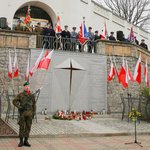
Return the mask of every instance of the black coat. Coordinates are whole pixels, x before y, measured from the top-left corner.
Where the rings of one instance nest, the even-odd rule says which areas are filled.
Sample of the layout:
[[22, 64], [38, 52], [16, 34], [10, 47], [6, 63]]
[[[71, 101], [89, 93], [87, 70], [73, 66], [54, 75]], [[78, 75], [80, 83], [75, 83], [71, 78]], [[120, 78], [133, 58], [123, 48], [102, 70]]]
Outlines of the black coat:
[[62, 38], [70, 38], [71, 36], [70, 32], [68, 31], [63, 30], [61, 34]]

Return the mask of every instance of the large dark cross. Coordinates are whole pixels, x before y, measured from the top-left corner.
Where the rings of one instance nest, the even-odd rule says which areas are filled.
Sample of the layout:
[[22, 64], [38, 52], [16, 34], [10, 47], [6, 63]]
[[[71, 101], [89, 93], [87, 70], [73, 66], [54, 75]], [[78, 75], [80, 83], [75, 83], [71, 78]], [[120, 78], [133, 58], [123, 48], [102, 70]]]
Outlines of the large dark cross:
[[85, 69], [74, 67], [73, 66], [71, 58], [70, 60], [69, 64], [70, 62], [70, 67], [63, 67], [59, 69], [71, 70], [70, 71], [70, 78], [69, 91], [69, 111], [71, 111], [71, 99], [70, 101], [71, 96], [72, 86], [72, 81], [73, 71], [78, 70], [83, 70]]

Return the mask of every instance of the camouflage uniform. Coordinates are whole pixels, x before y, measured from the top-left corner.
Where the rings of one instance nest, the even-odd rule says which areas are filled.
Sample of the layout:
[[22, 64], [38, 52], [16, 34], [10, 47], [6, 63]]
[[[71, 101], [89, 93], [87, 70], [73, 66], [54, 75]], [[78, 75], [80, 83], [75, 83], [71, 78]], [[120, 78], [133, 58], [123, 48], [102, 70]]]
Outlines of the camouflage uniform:
[[19, 137], [27, 137], [28, 139], [30, 131], [31, 130], [32, 120], [35, 113], [36, 107], [35, 103], [35, 99], [34, 95], [30, 93], [28, 95], [25, 91], [19, 94], [18, 95], [13, 101], [13, 104], [18, 108], [19, 112], [19, 121], [18, 123], [20, 127], [19, 128]]

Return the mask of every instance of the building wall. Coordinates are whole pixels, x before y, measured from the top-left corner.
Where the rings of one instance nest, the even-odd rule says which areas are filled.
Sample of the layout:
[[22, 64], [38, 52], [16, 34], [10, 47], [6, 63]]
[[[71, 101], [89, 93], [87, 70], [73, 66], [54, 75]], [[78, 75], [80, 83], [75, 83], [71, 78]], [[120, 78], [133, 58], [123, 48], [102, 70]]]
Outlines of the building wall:
[[[141, 87], [145, 86], [143, 74], [144, 70], [144, 65], [147, 58], [148, 65], [150, 62], [150, 52], [147, 51], [138, 46], [133, 44], [129, 44], [118, 42], [104, 41], [104, 40], [97, 43], [97, 53], [93, 54], [84, 52], [78, 52], [60, 51], [55, 50], [50, 69], [48, 72], [43, 70], [36, 72], [32, 78], [30, 78], [31, 85], [31, 89], [33, 92], [39, 88], [42, 88], [40, 96], [37, 105], [37, 111], [40, 112], [44, 108], [48, 108], [49, 112], [53, 112], [59, 109], [68, 109], [69, 103], [69, 99], [71, 100], [72, 104], [72, 110], [78, 110], [82, 111], [83, 109], [88, 110], [92, 109], [97, 111], [101, 111], [102, 109], [106, 109], [108, 113], [120, 113], [122, 110], [122, 105], [120, 95], [122, 92], [126, 97], [128, 92], [138, 99], [138, 97]], [[42, 49], [29, 49], [30, 44], [29, 40], [33, 37], [28, 34], [20, 34], [12, 32], [5, 31], [0, 33], [0, 70], [1, 74], [0, 79], [0, 89], [5, 88], [9, 90], [9, 94], [12, 94], [12, 89], [15, 88], [15, 94], [22, 91], [22, 86], [24, 82], [24, 76], [26, 71], [28, 55], [30, 55], [31, 51], [31, 62], [30, 69], [33, 66]], [[133, 75], [137, 59], [141, 53], [142, 67], [142, 82], [141, 86], [136, 83], [129, 83], [129, 89], [123, 89], [120, 83], [119, 85], [117, 78], [110, 82], [107, 82], [107, 76], [110, 70], [110, 62], [109, 55], [115, 57], [118, 70], [119, 71], [121, 67], [122, 63], [122, 55], [128, 60], [128, 64]], [[82, 66], [86, 70], [82, 71], [73, 71], [72, 89], [72, 93], [70, 99], [69, 97], [69, 85], [70, 77], [69, 71], [58, 69], [57, 70], [57, 66], [69, 58], [72, 58]], [[12, 61], [12, 65], [14, 60], [14, 53], [15, 49], [14, 46], [16, 46], [16, 50], [18, 55], [19, 73], [19, 78], [12, 80], [8, 79], [7, 75], [8, 61], [8, 51], [11, 50]], [[6, 99], [4, 95], [2, 101], [6, 105]], [[150, 71], [150, 65], [149, 68]]]
[[[99, 30], [100, 34], [103, 28], [104, 24], [105, 21], [107, 25], [108, 33], [112, 32], [113, 30], [116, 34], [116, 31], [121, 30], [124, 32], [126, 38], [128, 36], [130, 29], [132, 25], [128, 23], [124, 20], [116, 16], [102, 6], [98, 4], [93, 0], [75, 0], [77, 1], [71, 0], [54, 0], [56, 1], [50, 0], [29, 0], [26, 2], [16, 0], [10, 1], [11, 0], [7, 0], [3, 2], [4, 4], [0, 6], [0, 16], [2, 17], [6, 17], [8, 20], [9, 25], [12, 26], [13, 19], [14, 13], [15, 15], [16, 10], [24, 6], [27, 6], [28, 4], [39, 7], [43, 9], [49, 14], [52, 19], [53, 23], [54, 26], [56, 22], [56, 16], [59, 15], [61, 19], [61, 23], [62, 27], [66, 24], [69, 25], [69, 30], [72, 30], [72, 27], [75, 26], [77, 27], [77, 30], [79, 30], [79, 27], [82, 21], [82, 18], [85, 17], [86, 22], [86, 26], [92, 26], [93, 28], [93, 33], [95, 30]], [[136, 27], [134, 27], [135, 35], [138, 37], [136, 38], [140, 41], [143, 37], [150, 48], [150, 45], [148, 41], [150, 40], [150, 34]]]
[[[126, 114], [128, 111], [128, 101], [127, 96], [128, 98], [128, 93], [131, 94], [132, 98], [134, 98], [133, 103], [133, 107], [137, 109], [138, 109], [139, 105], [139, 100], [140, 90], [143, 86], [147, 86], [146, 85], [144, 82], [144, 67], [145, 63], [142, 63], [142, 84], [139, 84], [136, 82], [129, 81], [129, 85], [128, 88], [124, 88], [118, 81], [117, 75], [114, 79], [115, 80], [109, 81], [107, 83], [107, 93], [108, 109], [108, 113], [112, 113], [110, 114], [117, 113], [122, 113], [123, 109], [123, 106], [120, 94], [124, 94], [122, 95], [127, 98], [125, 100], [126, 108]], [[128, 66], [132, 74], [133, 76], [136, 64], [138, 59], [134, 57], [124, 57], [124, 59], [128, 61]], [[116, 61], [116, 65], [119, 72], [122, 66], [122, 56], [112, 56], [114, 57]], [[111, 58], [107, 57], [107, 72], [109, 75], [110, 67], [110, 59]], [[150, 65], [148, 68], [150, 69]], [[144, 110], [141, 111], [144, 112]]]
[[[54, 112], [58, 110], [69, 110], [69, 103], [71, 106], [71, 110], [81, 111], [86, 110], [90, 111], [91, 109], [97, 111], [102, 111], [103, 109], [107, 110], [107, 97], [106, 99], [107, 91], [107, 84], [106, 80], [107, 80], [106, 60], [106, 56], [98, 55], [93, 55], [81, 53], [55, 51], [53, 55], [50, 68], [48, 72], [40, 71], [36, 72], [35, 76], [32, 77], [30, 82], [32, 86], [31, 89], [35, 91], [39, 88], [43, 87], [42, 88], [38, 101], [37, 106], [37, 111], [40, 112], [45, 108], [47, 108], [49, 112]], [[72, 74], [71, 95], [70, 92], [70, 70], [58, 69], [57, 66], [61, 64], [69, 58], [73, 59], [85, 69], [83, 70], [74, 70]], [[42, 50], [31, 50], [31, 66], [34, 64], [35, 60], [41, 51]]]

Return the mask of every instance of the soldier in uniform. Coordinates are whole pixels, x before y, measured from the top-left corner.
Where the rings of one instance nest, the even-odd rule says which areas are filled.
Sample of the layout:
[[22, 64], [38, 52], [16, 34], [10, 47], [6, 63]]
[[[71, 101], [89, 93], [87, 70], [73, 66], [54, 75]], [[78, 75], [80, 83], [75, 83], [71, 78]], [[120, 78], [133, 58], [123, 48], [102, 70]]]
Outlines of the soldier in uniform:
[[21, 22], [23, 21], [20, 20], [19, 19], [15, 28], [16, 31], [23, 31], [23, 27]]
[[19, 127], [19, 135], [20, 141], [18, 145], [18, 147], [26, 146], [30, 147], [31, 146], [28, 142], [29, 135], [31, 128], [32, 122], [32, 118], [33, 120], [36, 109], [35, 100], [35, 96], [32, 94], [30, 92], [29, 82], [25, 82], [24, 85], [24, 91], [22, 93], [18, 94], [16, 98], [13, 101], [14, 107], [15, 105], [18, 109], [19, 113], [19, 123], [18, 121]]
[[35, 32], [39, 35], [41, 35], [43, 32], [43, 28], [42, 30], [41, 24], [42, 23], [38, 22], [36, 27], [35, 28]]

